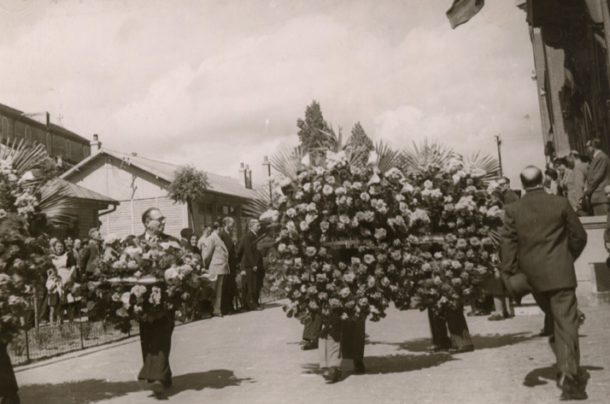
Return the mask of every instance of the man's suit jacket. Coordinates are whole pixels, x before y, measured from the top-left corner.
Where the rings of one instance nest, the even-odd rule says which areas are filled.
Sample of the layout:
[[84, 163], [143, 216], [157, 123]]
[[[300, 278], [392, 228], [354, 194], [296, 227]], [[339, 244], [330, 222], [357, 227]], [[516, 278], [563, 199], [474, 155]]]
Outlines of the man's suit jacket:
[[230, 273], [229, 264], [229, 254], [227, 248], [217, 232], [212, 232], [206, 241], [206, 249], [204, 261], [204, 265], [211, 274], [226, 275]]
[[[178, 239], [170, 235], [164, 233], [160, 233], [157, 237], [158, 238], [158, 242], [165, 242], [174, 241], [178, 243], [180, 243]], [[146, 241], [146, 233], [140, 234], [142, 235], [137, 236], [137, 239], [141, 242]]]
[[91, 240], [87, 246], [84, 250], [81, 257], [81, 262], [80, 267], [90, 274], [96, 272], [96, 267], [98, 259], [101, 253], [100, 241]]
[[257, 235], [252, 232], [249, 229], [246, 234], [241, 238], [237, 254], [241, 259], [241, 267], [242, 271], [256, 267], [258, 271], [264, 271], [262, 255], [257, 247]]
[[587, 186], [586, 193], [591, 199], [591, 204], [599, 204], [608, 202], [604, 192], [605, 185], [610, 185], [610, 160], [604, 152], [600, 151], [592, 160], [589, 166], [587, 174]]
[[588, 164], [576, 160], [574, 168], [569, 174], [566, 180], [567, 197], [571, 205], [576, 211], [582, 208], [582, 199], [584, 195], [584, 191], [587, 179]]
[[237, 270], [237, 262], [235, 246], [232, 237], [223, 229], [219, 231], [219, 236], [225, 245], [228, 252], [228, 261], [230, 272], [231, 274], [235, 274]]
[[587, 243], [587, 235], [578, 217], [566, 198], [548, 194], [542, 189], [535, 189], [527, 192], [521, 200], [505, 206], [505, 219], [502, 234], [502, 274], [505, 279], [519, 272], [525, 274], [534, 293], [569, 288], [575, 288], [577, 284], [573, 262], [579, 257]]

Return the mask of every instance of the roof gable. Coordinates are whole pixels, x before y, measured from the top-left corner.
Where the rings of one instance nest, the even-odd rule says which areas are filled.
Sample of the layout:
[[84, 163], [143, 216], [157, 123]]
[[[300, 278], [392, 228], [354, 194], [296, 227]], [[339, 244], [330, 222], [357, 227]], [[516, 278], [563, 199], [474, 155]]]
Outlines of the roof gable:
[[[85, 159], [62, 175], [61, 178], [67, 179], [81, 167], [103, 154], [110, 156], [125, 162], [127, 164], [132, 165], [157, 177], [169, 183], [173, 181], [175, 171], [180, 167], [176, 165], [142, 156], [135, 153], [129, 154], [103, 148], [99, 152]], [[211, 192], [234, 196], [246, 199], [255, 197], [255, 192], [242, 186], [238, 180], [206, 172], [210, 186], [207, 191]]]

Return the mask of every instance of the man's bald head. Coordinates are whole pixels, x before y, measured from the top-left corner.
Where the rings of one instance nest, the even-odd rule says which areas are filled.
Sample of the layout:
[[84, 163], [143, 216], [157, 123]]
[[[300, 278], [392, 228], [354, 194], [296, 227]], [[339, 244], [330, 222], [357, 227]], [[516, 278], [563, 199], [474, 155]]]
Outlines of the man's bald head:
[[543, 174], [541, 170], [536, 166], [530, 165], [525, 168], [520, 174], [520, 178], [524, 189], [540, 187], [543, 181]]

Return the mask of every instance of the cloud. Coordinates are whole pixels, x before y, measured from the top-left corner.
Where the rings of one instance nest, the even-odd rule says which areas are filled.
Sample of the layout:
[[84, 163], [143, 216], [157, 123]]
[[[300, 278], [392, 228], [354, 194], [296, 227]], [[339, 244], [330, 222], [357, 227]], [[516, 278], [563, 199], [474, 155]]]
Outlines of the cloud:
[[[193, 164], [209, 171], [236, 176], [240, 161], [252, 165], [255, 177], [266, 175], [260, 163], [278, 147], [295, 141], [296, 121], [314, 98], [320, 102], [326, 119], [347, 134], [358, 120], [374, 140], [385, 139], [401, 147], [426, 137], [439, 139], [457, 148], [495, 152], [494, 134], [502, 133], [509, 161], [542, 156], [536, 90], [529, 77], [533, 64], [531, 46], [523, 13], [510, 2], [490, 3], [469, 23], [451, 31], [444, 14], [448, 5], [444, 0], [421, 2], [349, 1], [263, 2], [127, 2], [34, 4], [20, 15], [0, 16], [7, 24], [9, 41], [0, 39], [0, 51], [15, 56], [0, 66], [0, 83], [7, 98], [0, 101], [29, 112], [47, 110], [64, 116], [64, 125], [86, 137], [98, 132], [105, 146]], [[20, 18], [28, 21], [24, 30]]]

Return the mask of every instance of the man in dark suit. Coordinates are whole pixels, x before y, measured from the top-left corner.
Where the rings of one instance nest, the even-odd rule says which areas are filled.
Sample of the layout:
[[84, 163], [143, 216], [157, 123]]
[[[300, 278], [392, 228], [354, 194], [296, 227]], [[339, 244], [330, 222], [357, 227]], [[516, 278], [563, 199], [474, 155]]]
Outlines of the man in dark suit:
[[98, 260], [101, 255], [102, 251], [102, 245], [101, 247], [102, 238], [99, 229], [93, 228], [88, 232], [90, 239], [89, 244], [85, 248], [82, 254], [81, 259], [81, 266], [80, 268], [88, 273], [92, 274], [97, 271], [97, 266]]
[[587, 243], [587, 235], [574, 210], [566, 198], [547, 194], [542, 187], [543, 177], [541, 170], [533, 166], [527, 166], [521, 174], [521, 181], [526, 194], [522, 199], [505, 207], [505, 219], [502, 234], [502, 244], [503, 274], [509, 292], [513, 293], [509, 278], [519, 272], [525, 274], [536, 301], [545, 314], [552, 314], [554, 321], [554, 335], [549, 342], [555, 344], [555, 352], [559, 371], [557, 383], [562, 390], [562, 399], [584, 399], [588, 396], [585, 391], [588, 375], [587, 371], [580, 368], [577, 302], [575, 292], [577, 284], [574, 266], [574, 262], [581, 254]]
[[235, 308], [234, 304], [236, 288], [237, 263], [237, 259], [235, 247], [232, 237], [234, 225], [234, 220], [229, 217], [225, 217], [222, 222], [223, 226], [219, 232], [219, 236], [227, 248], [228, 254], [229, 274], [225, 276], [225, 279], [223, 285], [221, 310], [223, 314], [229, 314], [235, 312]]
[[[171, 313], [166, 316], [151, 322], [140, 322], [140, 337], [143, 361], [143, 365], [137, 378], [152, 383], [152, 389], [154, 393], [159, 394], [172, 384], [172, 374], [169, 362], [169, 356], [171, 348], [171, 339], [174, 327], [174, 315]], [[149, 208], [142, 215], [142, 222], [145, 228], [145, 233], [137, 237], [140, 246], [152, 245], [163, 242], [173, 241], [178, 243], [177, 239], [164, 233], [165, 219], [158, 208]]]
[[587, 172], [587, 183], [585, 195], [589, 199], [595, 216], [608, 215], [608, 201], [604, 193], [605, 186], [610, 185], [610, 160], [606, 154], [601, 150], [601, 144], [598, 139], [594, 139], [587, 142], [587, 151], [590, 155], [592, 159]]
[[259, 294], [260, 288], [259, 284], [262, 280], [261, 273], [264, 274], [263, 261], [262, 255], [257, 247], [257, 235], [260, 225], [257, 220], [253, 219], [249, 221], [247, 232], [240, 241], [237, 256], [241, 258], [242, 284], [242, 295], [246, 308], [250, 310], [263, 310], [259, 305]]

